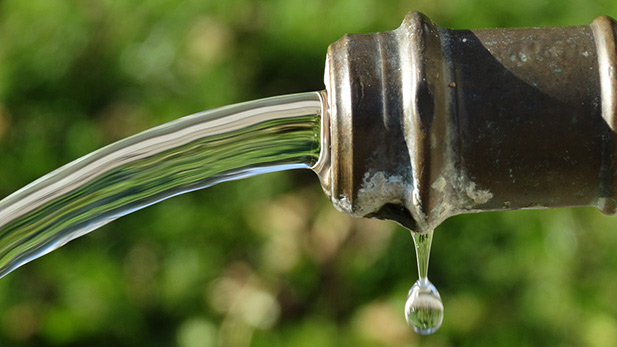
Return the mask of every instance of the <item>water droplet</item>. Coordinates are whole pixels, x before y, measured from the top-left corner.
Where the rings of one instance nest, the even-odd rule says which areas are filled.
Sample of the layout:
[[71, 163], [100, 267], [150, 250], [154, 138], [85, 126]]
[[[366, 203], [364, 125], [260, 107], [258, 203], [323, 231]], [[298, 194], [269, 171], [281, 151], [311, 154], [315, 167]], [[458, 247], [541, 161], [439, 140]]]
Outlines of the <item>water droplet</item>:
[[439, 293], [436, 288], [428, 279], [428, 267], [433, 234], [432, 230], [425, 233], [416, 233], [412, 232], [416, 253], [419, 279], [415, 282], [409, 292], [405, 306], [405, 317], [408, 324], [412, 326], [415, 332], [424, 335], [431, 334], [438, 330], [442, 323], [444, 315], [444, 307]]
[[414, 331], [420, 334], [425, 335], [431, 334], [438, 330], [442, 323], [444, 315], [444, 308], [439, 293], [433, 284], [427, 280], [419, 280], [411, 287], [405, 306], [405, 316], [407, 323], [413, 327]]

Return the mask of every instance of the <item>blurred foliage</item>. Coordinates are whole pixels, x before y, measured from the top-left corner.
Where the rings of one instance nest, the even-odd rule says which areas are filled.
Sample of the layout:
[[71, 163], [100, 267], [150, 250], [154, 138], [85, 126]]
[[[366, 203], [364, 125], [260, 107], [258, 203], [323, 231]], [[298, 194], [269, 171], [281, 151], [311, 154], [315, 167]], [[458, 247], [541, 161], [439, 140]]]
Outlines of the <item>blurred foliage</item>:
[[[405, 324], [402, 311], [406, 295], [416, 276], [411, 236], [391, 223], [351, 219], [334, 210], [321, 191], [317, 180], [311, 172], [285, 172], [229, 183], [174, 198], [120, 219], [0, 279], [0, 345], [49, 346], [215, 346], [480, 346], [571, 345], [612, 346], [617, 340], [617, 222], [593, 209], [506, 212], [461, 216], [446, 221], [435, 234], [429, 275], [442, 294], [446, 316], [442, 329], [428, 338], [417, 336]], [[321, 89], [326, 46], [346, 33], [395, 29], [408, 11], [421, 10], [440, 25], [457, 28], [586, 24], [600, 14], [617, 16], [617, 2], [606, 0], [517, 0], [419, 0], [415, 1], [353, 0], [229, 0], [147, 1], [87, 0], [83, 1], [7, 0], [0, 2], [0, 196], [4, 196], [57, 167], [106, 144], [177, 117], [221, 105], [273, 95]]]

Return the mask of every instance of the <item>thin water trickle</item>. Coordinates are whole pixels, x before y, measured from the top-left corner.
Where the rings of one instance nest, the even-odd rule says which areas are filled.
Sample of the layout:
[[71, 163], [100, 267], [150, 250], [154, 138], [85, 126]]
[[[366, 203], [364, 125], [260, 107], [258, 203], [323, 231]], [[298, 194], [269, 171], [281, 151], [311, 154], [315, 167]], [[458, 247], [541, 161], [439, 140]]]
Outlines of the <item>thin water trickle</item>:
[[410, 289], [405, 306], [405, 317], [409, 325], [411, 325], [416, 332], [423, 335], [431, 334], [438, 330], [442, 323], [444, 315], [444, 309], [440, 295], [436, 288], [428, 279], [428, 268], [433, 234], [433, 230], [422, 234], [412, 232], [416, 253], [418, 269], [418, 279]]
[[115, 219], [170, 197], [226, 181], [244, 178], [258, 174], [297, 168], [311, 168], [318, 164], [320, 153], [320, 123], [323, 110], [323, 98], [320, 91], [269, 98], [228, 106], [188, 116], [156, 127], [110, 145], [74, 161], [48, 174], [0, 201], [0, 278], [16, 268], [53, 250]]

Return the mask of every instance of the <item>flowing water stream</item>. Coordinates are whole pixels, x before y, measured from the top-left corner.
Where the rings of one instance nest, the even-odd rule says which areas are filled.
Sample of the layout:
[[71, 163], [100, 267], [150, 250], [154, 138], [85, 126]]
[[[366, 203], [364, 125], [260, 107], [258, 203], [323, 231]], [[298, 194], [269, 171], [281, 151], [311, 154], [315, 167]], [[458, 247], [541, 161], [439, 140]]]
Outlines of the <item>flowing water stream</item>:
[[223, 107], [178, 119], [117, 142], [76, 160], [48, 174], [0, 201], [0, 277], [26, 263], [60, 247], [69, 241], [85, 234], [117, 218], [173, 196], [227, 181], [269, 172], [299, 168], [310, 168], [318, 162], [320, 151], [320, 123], [323, 105], [321, 92], [312, 92], [270, 98]]

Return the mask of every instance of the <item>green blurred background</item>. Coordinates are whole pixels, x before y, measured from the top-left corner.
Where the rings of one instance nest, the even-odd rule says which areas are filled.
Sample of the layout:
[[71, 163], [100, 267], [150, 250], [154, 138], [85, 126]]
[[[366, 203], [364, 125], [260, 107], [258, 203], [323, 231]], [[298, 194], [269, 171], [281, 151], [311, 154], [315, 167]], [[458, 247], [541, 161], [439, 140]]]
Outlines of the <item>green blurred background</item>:
[[[416, 336], [404, 323], [403, 308], [406, 295], [417, 274], [410, 234], [392, 223], [350, 219], [332, 208], [311, 171], [295, 171], [262, 176], [176, 197], [116, 221], [0, 279], [0, 345], [49, 346], [487, 346], [564, 345], [614, 346], [617, 336], [617, 220], [592, 209], [505, 212], [460, 216], [448, 220], [436, 231], [429, 275], [443, 296], [446, 316], [441, 330], [429, 337]], [[322, 79], [326, 46], [346, 33], [388, 30], [397, 27], [408, 11], [422, 11], [440, 25], [458, 28], [589, 24], [598, 14], [617, 16], [617, 1], [575, 1], [424, 0], [412, 1], [356, 0], [271, 0], [111, 1], [7, 0], [0, 2], [0, 198], [57, 167], [106, 144], [180, 116], [231, 103], [280, 94], [324, 89]]]

